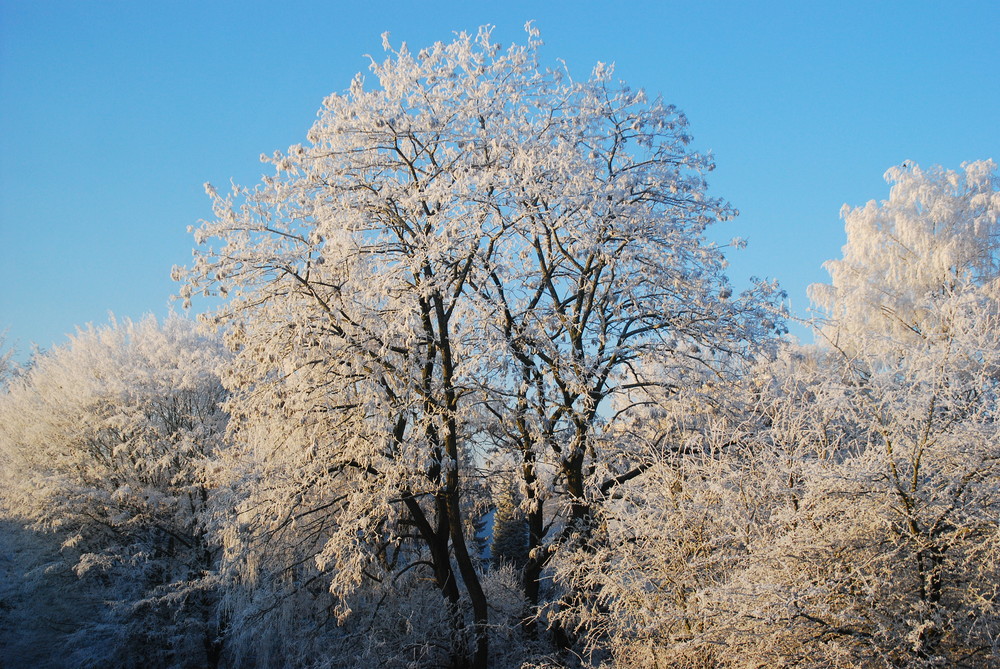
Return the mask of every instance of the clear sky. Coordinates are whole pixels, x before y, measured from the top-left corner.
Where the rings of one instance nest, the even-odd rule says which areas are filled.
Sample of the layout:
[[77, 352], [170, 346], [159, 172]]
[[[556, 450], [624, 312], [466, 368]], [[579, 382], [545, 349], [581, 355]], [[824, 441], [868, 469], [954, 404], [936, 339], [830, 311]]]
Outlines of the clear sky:
[[739, 286], [751, 275], [778, 278], [790, 295], [793, 312], [806, 315], [806, 285], [827, 279], [821, 263], [840, 254], [843, 236], [840, 206], [888, 197], [882, 173], [905, 160], [956, 168], [964, 161], [1000, 157], [1000, 1], [910, 2], [591, 1], [325, 2], [104, 1], [0, 0], [0, 330], [24, 353], [32, 342], [47, 348], [82, 324], [106, 322], [109, 311], [128, 317], [166, 314], [177, 288], [169, 279], [172, 265], [189, 263], [193, 241], [186, 228], [212, 213], [201, 184], [209, 180], [224, 190], [230, 179], [250, 186], [271, 170], [257, 158], [303, 140], [325, 95], [346, 89], [354, 73], [367, 69], [366, 52], [380, 58], [382, 31], [416, 48], [451, 39], [454, 32], [493, 23], [500, 42], [523, 41], [524, 21], [534, 19], [545, 42], [543, 56], [551, 64], [561, 57], [577, 77], [586, 76], [597, 61], [615, 62], [617, 75], [686, 111], [697, 150], [713, 150], [718, 164], [710, 186], [743, 212], [719, 237], [744, 236], [751, 246], [732, 257], [731, 275]]

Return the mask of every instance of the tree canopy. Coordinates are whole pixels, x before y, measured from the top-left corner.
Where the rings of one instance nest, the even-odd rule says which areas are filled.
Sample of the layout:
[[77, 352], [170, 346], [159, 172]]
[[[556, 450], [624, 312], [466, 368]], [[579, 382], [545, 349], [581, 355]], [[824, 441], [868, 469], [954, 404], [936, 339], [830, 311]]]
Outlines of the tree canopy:
[[[725, 250], [706, 235], [737, 212], [707, 189], [713, 159], [692, 149], [687, 120], [677, 108], [624, 84], [602, 63], [583, 79], [541, 64], [539, 34], [529, 23], [526, 43], [501, 47], [486, 28], [415, 52], [384, 39], [385, 57], [324, 102], [306, 143], [265, 157], [274, 174], [225, 194], [208, 185], [214, 215], [195, 228], [195, 262], [175, 271], [182, 297], [211, 296], [203, 333], [186, 320], [124, 322], [87, 330], [7, 374], [0, 400], [0, 444], [8, 521], [0, 537], [21, 554], [29, 594], [0, 589], [0, 602], [16, 622], [46, 607], [53, 621], [66, 621], [66, 607], [51, 605], [56, 578], [78, 581], [79, 619], [56, 636], [78, 666], [415, 667], [875, 667], [991, 666], [1000, 655], [1000, 477], [996, 410], [1000, 360], [997, 235], [1000, 183], [993, 161], [969, 162], [958, 172], [906, 164], [888, 171], [889, 199], [843, 212], [848, 238], [842, 258], [827, 263], [832, 283], [814, 287], [816, 345], [787, 338], [782, 292], [769, 280], [735, 291], [726, 276]], [[35, 632], [24, 631], [6, 648], [26, 648]], [[58, 552], [31, 533], [44, 531], [62, 545]]]

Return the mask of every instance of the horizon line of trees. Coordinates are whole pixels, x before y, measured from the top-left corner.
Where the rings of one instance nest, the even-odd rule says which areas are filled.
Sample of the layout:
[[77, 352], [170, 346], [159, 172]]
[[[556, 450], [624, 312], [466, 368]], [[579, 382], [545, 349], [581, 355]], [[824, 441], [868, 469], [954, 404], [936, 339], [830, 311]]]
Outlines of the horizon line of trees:
[[486, 29], [415, 52], [383, 42], [387, 56], [343, 93], [328, 96], [305, 144], [268, 158], [275, 175], [222, 196], [208, 185], [215, 216], [195, 230], [196, 261], [175, 271], [185, 301], [200, 293], [219, 298], [201, 328], [181, 317], [81, 329], [68, 343], [5, 371], [0, 403], [6, 585], [0, 593], [0, 650], [22, 666], [221, 667], [987, 667], [1000, 660], [1000, 443], [996, 413], [1000, 362], [1000, 177], [993, 161], [969, 162], [956, 171], [905, 164], [888, 171], [889, 199], [842, 211], [848, 235], [842, 258], [827, 263], [832, 283], [814, 286], [816, 345], [788, 339], [780, 288], [767, 280], [735, 293], [725, 274], [724, 249], [705, 238], [708, 227], [736, 215], [729, 203], [706, 195], [711, 158], [690, 150], [686, 117], [674, 107], [623, 84], [602, 64], [583, 82], [538, 64], [539, 35], [529, 24], [527, 44], [501, 48]]

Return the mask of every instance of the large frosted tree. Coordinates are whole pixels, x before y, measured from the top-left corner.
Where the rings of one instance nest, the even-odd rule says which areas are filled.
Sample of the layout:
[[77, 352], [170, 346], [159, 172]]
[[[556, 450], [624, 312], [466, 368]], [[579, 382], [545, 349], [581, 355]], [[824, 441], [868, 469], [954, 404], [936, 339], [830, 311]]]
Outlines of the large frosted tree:
[[[574, 81], [565, 70], [538, 67], [538, 33], [528, 27], [528, 44], [501, 48], [485, 30], [415, 52], [385, 44], [387, 58], [371, 64], [374, 86], [359, 74], [347, 92], [328, 97], [306, 144], [270, 158], [277, 171], [257, 187], [214, 196], [216, 217], [195, 232], [202, 247], [193, 268], [179, 271], [187, 297], [202, 291], [225, 298], [213, 317], [237, 355], [226, 371], [234, 443], [227, 472], [236, 515], [225, 526], [230, 581], [246, 600], [248, 635], [256, 619], [277, 619], [295, 594], [308, 590], [315, 605], [332, 612], [341, 627], [319, 624], [309, 634], [326, 644], [342, 640], [366, 620], [408, 619], [405, 633], [392, 624], [379, 629], [391, 635], [358, 651], [385, 659], [487, 666], [490, 586], [470, 541], [471, 516], [483, 457], [516, 470], [531, 553], [522, 580], [530, 603], [538, 606], [542, 570], [563, 545], [576, 550], [588, 543], [598, 505], [613, 487], [637, 475], [649, 464], [604, 438], [602, 408], [622, 384], [656, 383], [639, 372], [638, 360], [711, 362], [741, 352], [773, 326], [760, 314], [774, 288], [765, 284], [734, 298], [724, 276], [722, 251], [703, 237], [707, 226], [734, 213], [726, 204], [705, 194], [710, 158], [688, 150], [686, 119], [677, 110], [618, 83], [603, 64], [585, 81]], [[424, 601], [429, 580], [447, 604], [416, 622], [404, 612]], [[258, 640], [258, 658], [288, 647], [293, 631]]]

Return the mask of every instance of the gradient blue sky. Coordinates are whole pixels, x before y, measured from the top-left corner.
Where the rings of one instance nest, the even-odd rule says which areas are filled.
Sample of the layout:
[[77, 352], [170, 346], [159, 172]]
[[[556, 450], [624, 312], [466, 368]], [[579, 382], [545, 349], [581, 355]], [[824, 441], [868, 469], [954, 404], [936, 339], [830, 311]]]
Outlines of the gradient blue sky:
[[177, 287], [168, 279], [172, 265], [189, 263], [193, 242], [186, 228], [212, 213], [201, 184], [255, 183], [268, 169], [257, 157], [303, 140], [325, 94], [346, 89], [354, 73], [367, 69], [366, 52], [380, 57], [382, 31], [417, 48], [491, 23], [500, 42], [523, 41], [523, 22], [534, 19], [546, 44], [542, 54], [551, 63], [562, 57], [577, 76], [585, 76], [597, 61], [615, 62], [618, 76], [679, 106], [689, 116], [696, 149], [713, 151], [719, 166], [711, 181], [713, 193], [727, 198], [743, 212], [719, 236], [745, 236], [751, 245], [732, 257], [731, 275], [739, 286], [750, 274], [778, 278], [790, 295], [793, 312], [806, 315], [806, 285], [827, 279], [821, 263], [840, 254], [843, 236], [839, 207], [887, 197], [883, 171], [905, 160], [957, 168], [963, 161], [1000, 156], [1000, 1], [975, 2], [531, 2], [136, 2], [0, 0], [0, 329], [24, 353], [32, 342], [47, 348], [81, 324], [106, 322], [109, 310], [120, 316], [165, 315]]

